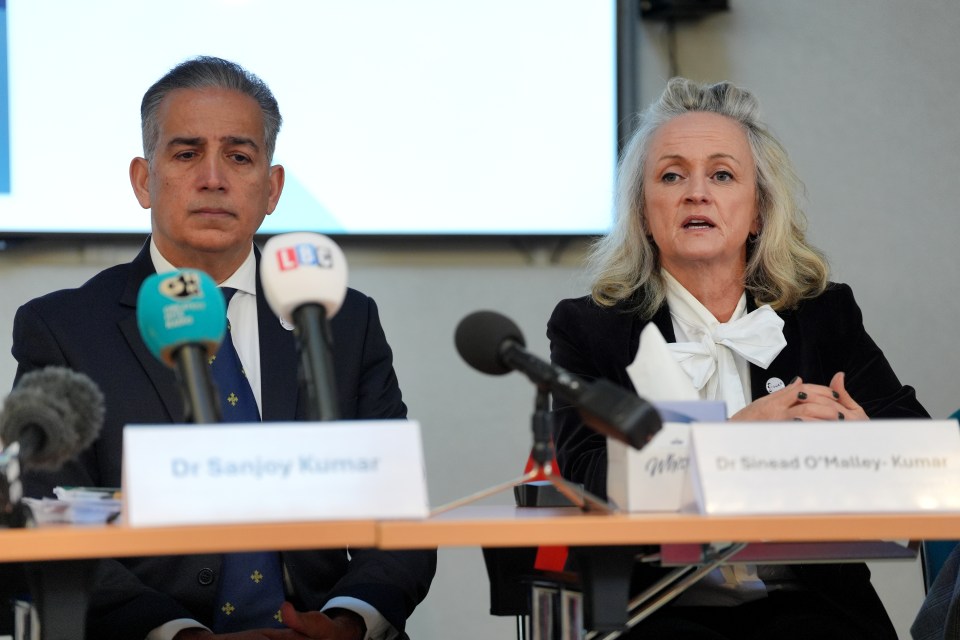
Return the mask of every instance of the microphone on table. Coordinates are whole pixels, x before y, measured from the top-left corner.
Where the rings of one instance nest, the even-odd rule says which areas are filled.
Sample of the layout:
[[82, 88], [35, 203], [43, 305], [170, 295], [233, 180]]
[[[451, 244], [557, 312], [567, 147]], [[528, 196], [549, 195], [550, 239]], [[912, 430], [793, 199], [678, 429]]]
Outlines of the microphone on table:
[[339, 311], [347, 293], [347, 265], [345, 256], [339, 246], [328, 237], [317, 233], [297, 232], [274, 236], [265, 243], [259, 269], [264, 293], [270, 307], [279, 317], [292, 320], [300, 359], [299, 373], [301, 386], [307, 396], [308, 420], [338, 420], [339, 414], [332, 351], [332, 337], [329, 321]]
[[175, 370], [185, 404], [186, 421], [201, 424], [220, 422], [221, 410], [210, 371], [209, 360], [215, 354], [226, 332], [226, 305], [221, 291], [211, 277], [201, 270], [183, 269], [177, 271], [151, 275], [142, 284], [138, 294], [137, 307], [137, 323], [144, 342], [153, 355], [165, 364]]
[[97, 437], [103, 423], [105, 409], [103, 395], [97, 386], [88, 376], [64, 367], [51, 366], [25, 374], [6, 398], [0, 418], [0, 438], [5, 444], [5, 450], [17, 443], [21, 464], [35, 469], [55, 470], [89, 446]]
[[581, 378], [553, 364], [540, 359], [526, 350], [522, 332], [512, 320], [494, 311], [477, 311], [465, 317], [459, 324], [455, 333], [456, 348], [463, 359], [475, 369], [491, 375], [502, 375], [514, 370], [524, 373], [536, 386], [545, 388], [577, 409], [585, 424], [604, 435], [626, 443], [637, 449], [646, 445], [662, 426], [661, 417], [654, 407], [634, 393], [602, 378], [590, 381]]
[[50, 366], [25, 374], [6, 398], [0, 418], [0, 439], [5, 445], [0, 457], [0, 521], [11, 526], [25, 526], [26, 515], [20, 506], [23, 494], [20, 476], [23, 468], [48, 471], [54, 471], [86, 449], [98, 436], [103, 423], [105, 411], [103, 393], [88, 376], [64, 367]]

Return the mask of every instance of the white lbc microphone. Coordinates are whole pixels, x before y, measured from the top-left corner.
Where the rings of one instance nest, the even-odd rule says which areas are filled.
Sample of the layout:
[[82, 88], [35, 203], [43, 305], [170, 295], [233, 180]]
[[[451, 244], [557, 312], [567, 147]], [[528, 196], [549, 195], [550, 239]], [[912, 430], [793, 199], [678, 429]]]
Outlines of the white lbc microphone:
[[259, 269], [265, 297], [273, 312], [282, 318], [292, 320], [300, 358], [300, 384], [307, 397], [308, 420], [336, 420], [340, 418], [333, 369], [332, 340], [329, 321], [339, 310], [345, 298], [347, 289], [347, 266], [345, 257], [340, 247], [329, 238], [318, 233], [298, 232], [278, 235], [269, 239], [264, 247]]

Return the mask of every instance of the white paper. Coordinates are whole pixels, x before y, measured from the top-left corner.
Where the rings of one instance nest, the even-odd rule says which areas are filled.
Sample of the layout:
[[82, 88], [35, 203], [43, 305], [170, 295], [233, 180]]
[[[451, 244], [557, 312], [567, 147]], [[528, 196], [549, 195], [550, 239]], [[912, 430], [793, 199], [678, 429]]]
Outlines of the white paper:
[[655, 402], [664, 401], [692, 401], [701, 399], [688, 376], [676, 361], [669, 349], [665, 340], [656, 325], [651, 322], [641, 332], [638, 351], [634, 360], [627, 368], [627, 373], [638, 394], [646, 400]]

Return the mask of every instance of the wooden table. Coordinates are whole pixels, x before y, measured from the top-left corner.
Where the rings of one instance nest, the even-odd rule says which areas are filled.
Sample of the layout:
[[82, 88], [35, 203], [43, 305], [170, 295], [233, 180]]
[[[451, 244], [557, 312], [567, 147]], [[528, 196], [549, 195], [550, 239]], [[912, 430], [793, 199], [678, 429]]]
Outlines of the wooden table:
[[72, 640], [78, 637], [77, 622], [85, 619], [90, 581], [97, 558], [230, 552], [271, 549], [281, 550], [375, 546], [377, 541], [377, 524], [374, 520], [217, 525], [211, 526], [135, 528], [120, 524], [97, 526], [50, 525], [37, 528], [0, 530], [0, 563], [9, 563], [4, 580], [5, 594], [12, 596], [28, 588], [38, 611], [43, 640]]
[[384, 549], [404, 549], [449, 546], [510, 547], [536, 545], [614, 545], [680, 543], [708, 543], [720, 541], [759, 542], [793, 542], [946, 539], [960, 538], [960, 513], [888, 514], [846, 514], [747, 516], [707, 516], [696, 514], [660, 513], [597, 515], [581, 512], [573, 508], [521, 508], [506, 506], [465, 506], [422, 521], [382, 521], [378, 523], [377, 546]]
[[0, 529], [0, 562], [34, 561], [153, 555], [170, 555], [261, 550], [283, 550], [329, 548], [352, 546], [376, 547], [378, 523], [372, 520], [358, 521], [305, 522], [168, 527], [133, 528], [125, 525], [87, 526], [54, 525], [31, 529]]
[[836, 514], [776, 516], [709, 516], [672, 513], [595, 515], [572, 508], [525, 508], [475, 505], [462, 507], [424, 520], [396, 520], [326, 521], [135, 528], [120, 524], [105, 526], [47, 526], [35, 529], [0, 529], [0, 562], [12, 562], [150, 555], [164, 555], [273, 549], [282, 550], [352, 546], [403, 549], [446, 547], [508, 547], [546, 545], [581, 545], [684, 544], [723, 541], [760, 542], [796, 542], [937, 539], [960, 539], [960, 513], [888, 514]]
[[[520, 508], [501, 506], [465, 506], [422, 521], [379, 522], [378, 546], [385, 549], [407, 549], [428, 546], [482, 546], [491, 582], [491, 610], [501, 615], [529, 615], [532, 632], [536, 635], [539, 619], [565, 619], [550, 612], [558, 604], [542, 594], [551, 590], [541, 589], [530, 612], [530, 595], [505, 586], [503, 582], [517, 582], [533, 573], [531, 556], [505, 554], [498, 562], [495, 548], [571, 545], [582, 584], [581, 628], [604, 630], [588, 637], [615, 638], [624, 624], [634, 624], [656, 611], [719, 564], [730, 562], [774, 563], [843, 562], [884, 559], [916, 559], [917, 545], [905, 546], [894, 541], [960, 538], [960, 513], [791, 515], [787, 516], [709, 516], [677, 513], [593, 515], [571, 508]], [[653, 545], [659, 564], [676, 568], [654, 587], [631, 599], [629, 592], [630, 567], [641, 545]], [[721, 543], [750, 543], [743, 547], [709, 549], [706, 544]], [[509, 563], [527, 565], [526, 576], [503, 568]]]
[[[791, 515], [787, 516], [705, 516], [697, 514], [662, 513], [605, 515], [580, 512], [577, 508], [520, 508], [509, 506], [468, 505], [422, 520], [394, 520], [328, 521], [135, 528], [122, 524], [102, 526], [46, 526], [41, 528], [0, 530], [0, 563], [28, 563], [34, 567], [43, 567], [50, 581], [62, 580], [63, 567], [81, 566], [95, 558], [263, 550], [280, 550], [345, 547], [377, 547], [390, 550], [445, 547], [511, 548], [545, 546], [565, 546], [611, 550], [643, 545], [659, 545], [665, 554], [668, 548], [694, 547], [720, 542], [752, 543], [743, 551], [778, 547], [825, 560], [865, 555], [870, 558], [888, 557], [884, 541], [960, 539], [960, 513]], [[72, 588], [63, 584], [62, 601], [50, 609], [65, 607]], [[750, 562], [750, 555], [736, 555], [732, 558]]]

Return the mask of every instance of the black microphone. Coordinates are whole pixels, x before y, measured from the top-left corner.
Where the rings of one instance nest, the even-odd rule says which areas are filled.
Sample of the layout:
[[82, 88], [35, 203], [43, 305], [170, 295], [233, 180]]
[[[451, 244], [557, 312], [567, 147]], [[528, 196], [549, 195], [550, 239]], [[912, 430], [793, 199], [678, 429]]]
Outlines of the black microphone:
[[304, 232], [275, 235], [265, 243], [259, 268], [264, 294], [271, 309], [281, 318], [291, 319], [295, 327], [294, 333], [300, 357], [299, 375], [301, 387], [307, 398], [307, 416], [309, 420], [339, 420], [339, 410], [333, 360], [332, 335], [329, 321], [340, 309], [347, 294], [347, 266], [345, 257], [340, 247], [329, 238], [321, 234]]
[[462, 319], [455, 332], [455, 344], [460, 355], [470, 365], [481, 372], [493, 375], [501, 375], [514, 370], [524, 373], [536, 386], [549, 390], [555, 397], [563, 399], [577, 409], [586, 424], [604, 435], [626, 443], [639, 450], [647, 444], [662, 426], [660, 415], [652, 405], [635, 394], [605, 379], [587, 381], [557, 366], [537, 358], [526, 350], [523, 335], [515, 323], [501, 314], [491, 311], [477, 311]]
[[84, 374], [62, 367], [47, 367], [24, 375], [5, 400], [0, 422], [0, 437], [5, 445], [5, 451], [17, 444], [19, 461], [26, 468], [54, 471], [85, 449], [96, 439], [102, 426], [105, 412], [103, 395], [94, 382]]

